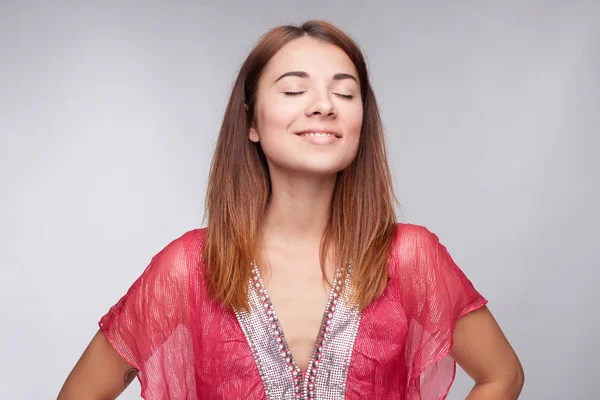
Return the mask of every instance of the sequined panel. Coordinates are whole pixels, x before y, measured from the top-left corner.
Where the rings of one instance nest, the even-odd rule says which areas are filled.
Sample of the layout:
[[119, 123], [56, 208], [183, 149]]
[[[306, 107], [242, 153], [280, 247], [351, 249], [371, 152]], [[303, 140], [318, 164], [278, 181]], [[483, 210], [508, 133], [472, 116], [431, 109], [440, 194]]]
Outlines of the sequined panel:
[[[333, 313], [333, 317], [325, 330], [325, 343], [316, 377], [315, 399], [343, 399], [345, 393], [346, 381], [350, 364], [350, 359], [353, 347], [361, 317], [361, 313], [355, 308], [350, 308], [342, 296], [333, 300], [335, 313]], [[350, 288], [347, 279], [346, 284], [346, 293], [350, 292]]]
[[278, 343], [272, 332], [272, 323], [269, 319], [269, 310], [264, 310], [260, 296], [265, 296], [267, 292], [259, 293], [265, 289], [256, 290], [255, 284], [252, 280], [249, 285], [249, 304], [250, 312], [242, 311], [236, 311], [236, 315], [254, 357], [265, 391], [266, 399], [295, 399], [294, 383], [286, 365], [279, 352], [284, 348], [282, 344]]
[[[253, 275], [249, 285], [249, 300], [250, 312], [238, 311], [236, 315], [252, 351], [268, 399], [343, 399], [350, 358], [360, 319], [360, 313], [347, 305], [340, 293], [340, 270], [337, 268], [313, 352], [304, 376], [293, 358], [274, 309], [263, 283], [255, 263], [253, 261]], [[349, 290], [349, 275], [345, 284], [346, 294]]]

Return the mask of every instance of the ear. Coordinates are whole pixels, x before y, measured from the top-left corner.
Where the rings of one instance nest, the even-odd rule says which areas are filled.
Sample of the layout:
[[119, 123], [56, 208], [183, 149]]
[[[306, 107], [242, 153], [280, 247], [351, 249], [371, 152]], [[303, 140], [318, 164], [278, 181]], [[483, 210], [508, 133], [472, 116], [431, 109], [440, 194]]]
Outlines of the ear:
[[254, 125], [250, 127], [249, 134], [249, 138], [251, 141], [256, 143], [259, 142], [259, 136], [256, 129]]
[[[254, 124], [253, 122], [252, 125], [249, 131], [249, 139], [254, 142], [259, 142], [259, 137]], [[245, 111], [248, 112], [249, 106], [248, 108], [248, 104], [244, 104]]]

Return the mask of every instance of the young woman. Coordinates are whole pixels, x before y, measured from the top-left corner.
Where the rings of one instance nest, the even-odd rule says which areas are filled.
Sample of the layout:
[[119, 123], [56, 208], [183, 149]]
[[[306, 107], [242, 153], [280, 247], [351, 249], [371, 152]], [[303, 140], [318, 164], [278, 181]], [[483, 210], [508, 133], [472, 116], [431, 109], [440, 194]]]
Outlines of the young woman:
[[300, 26], [280, 26], [263, 35], [242, 66], [229, 99], [211, 168], [206, 203], [207, 227], [186, 232], [159, 252], [129, 290], [99, 321], [100, 329], [63, 385], [59, 399], [115, 399], [136, 375], [140, 381], [144, 399], [445, 399], [454, 378], [456, 362], [476, 381], [468, 399], [517, 399], [523, 384], [523, 372], [518, 359], [486, 305], [487, 301], [471, 284], [433, 232], [421, 226], [395, 222], [395, 197], [385, 152], [383, 130], [362, 52], [348, 36], [325, 21], [310, 21]]

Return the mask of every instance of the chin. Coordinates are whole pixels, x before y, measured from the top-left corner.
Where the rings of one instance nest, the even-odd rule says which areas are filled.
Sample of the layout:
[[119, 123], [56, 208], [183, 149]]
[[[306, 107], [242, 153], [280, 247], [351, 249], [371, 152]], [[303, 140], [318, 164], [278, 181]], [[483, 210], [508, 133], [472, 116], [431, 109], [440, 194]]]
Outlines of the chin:
[[301, 173], [319, 175], [333, 175], [345, 169], [349, 164], [343, 163], [345, 164], [326, 165], [320, 164], [322, 165], [306, 165], [299, 167], [294, 168], [295, 172]]
[[280, 154], [277, 159], [273, 159], [268, 163], [283, 172], [292, 174], [313, 175], [333, 175], [347, 168], [352, 162], [354, 158], [335, 158], [330, 155], [324, 157], [314, 156], [303, 156], [299, 157], [292, 155], [287, 158], [281, 158]]

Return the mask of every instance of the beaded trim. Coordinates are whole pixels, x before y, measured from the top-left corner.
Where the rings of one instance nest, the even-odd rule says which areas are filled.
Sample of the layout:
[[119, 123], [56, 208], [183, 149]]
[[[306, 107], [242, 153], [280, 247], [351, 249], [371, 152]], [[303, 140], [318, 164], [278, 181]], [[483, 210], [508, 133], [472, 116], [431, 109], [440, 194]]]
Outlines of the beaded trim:
[[[328, 323], [325, 330], [325, 337], [327, 344], [323, 349], [321, 356], [321, 364], [317, 372], [316, 379], [316, 398], [321, 399], [343, 399], [345, 395], [346, 383], [351, 359], [352, 351], [357, 333], [361, 317], [361, 313], [355, 308], [349, 306], [342, 298], [333, 300], [335, 313]], [[349, 280], [346, 280], [345, 285], [348, 294], [350, 290]]]
[[[252, 261], [252, 277], [250, 281], [248, 294], [250, 312], [240, 310], [236, 311], [236, 315], [252, 352], [265, 389], [266, 399], [339, 399], [344, 397], [345, 388], [350, 358], [360, 319], [360, 313], [354, 308], [349, 307], [340, 294], [340, 270], [338, 265], [332, 285], [315, 345], [306, 373], [303, 374], [293, 358], [280, 324], [255, 262]], [[350, 290], [349, 281], [351, 266], [349, 264], [348, 278], [345, 283], [346, 294]]]

